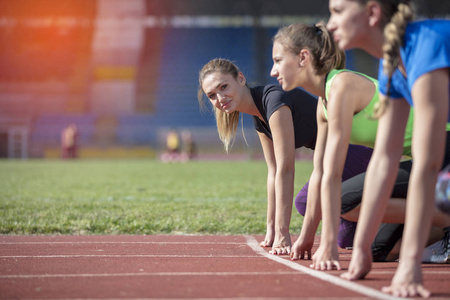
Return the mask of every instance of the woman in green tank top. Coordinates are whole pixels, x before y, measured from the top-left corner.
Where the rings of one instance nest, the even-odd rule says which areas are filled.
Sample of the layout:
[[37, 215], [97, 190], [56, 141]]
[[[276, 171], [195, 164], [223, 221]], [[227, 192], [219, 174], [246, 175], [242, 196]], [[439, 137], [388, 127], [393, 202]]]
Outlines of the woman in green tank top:
[[[374, 109], [379, 100], [379, 93], [375, 92], [371, 100], [366, 107], [364, 107], [361, 111], [354, 113], [351, 130], [350, 143], [362, 145], [372, 148], [374, 148], [375, 140], [378, 124], [378, 119], [373, 119]], [[328, 98], [334, 81], [342, 72], [350, 72], [359, 75], [372, 81], [378, 92], [378, 81], [364, 74], [357, 72], [344, 69], [336, 70], [338, 69], [333, 69], [326, 75], [325, 94], [326, 99]], [[411, 158], [411, 148], [413, 121], [413, 110], [411, 110], [406, 129], [403, 150], [403, 155]], [[324, 115], [326, 119], [328, 114], [327, 111], [326, 106], [324, 106]], [[354, 80], [360, 80], [356, 76]]]

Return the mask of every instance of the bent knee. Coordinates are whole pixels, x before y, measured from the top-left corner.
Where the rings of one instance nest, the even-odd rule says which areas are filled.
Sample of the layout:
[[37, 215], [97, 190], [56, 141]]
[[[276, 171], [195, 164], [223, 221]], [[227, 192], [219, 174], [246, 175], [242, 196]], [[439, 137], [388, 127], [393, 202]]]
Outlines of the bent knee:
[[357, 222], [359, 217], [360, 211], [360, 205], [357, 206], [348, 212], [344, 214], [341, 215], [342, 218], [349, 221], [356, 222]]

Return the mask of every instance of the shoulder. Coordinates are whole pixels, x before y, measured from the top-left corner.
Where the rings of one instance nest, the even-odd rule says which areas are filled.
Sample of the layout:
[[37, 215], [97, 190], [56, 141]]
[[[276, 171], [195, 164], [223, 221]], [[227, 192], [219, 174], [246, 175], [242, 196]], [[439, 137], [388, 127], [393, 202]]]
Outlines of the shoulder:
[[377, 81], [376, 79], [372, 78], [369, 76], [355, 71], [344, 69], [342, 70], [338, 70], [341, 72], [336, 73], [335, 72], [333, 76], [334, 78], [333, 82], [337, 83], [339, 85], [348, 86], [357, 85], [362, 82], [367, 83], [376, 83]]
[[405, 31], [404, 39], [402, 49], [402, 55], [413, 55], [418, 51], [421, 53], [425, 51], [428, 52], [441, 47], [450, 47], [450, 20], [425, 19], [427, 20], [418, 21], [409, 23]]
[[300, 88], [296, 88], [290, 91], [284, 91], [280, 85], [265, 85], [263, 91], [263, 102], [270, 102], [274, 101], [278, 102], [282, 102], [286, 104], [290, 104], [296, 102], [313, 101], [317, 101], [317, 97], [312, 95]]
[[408, 24], [405, 32], [405, 36], [416, 35], [422, 35], [426, 37], [430, 37], [430, 34], [435, 35], [433, 34], [440, 35], [446, 35], [450, 34], [450, 20], [440, 19], [424, 19], [426, 20], [415, 21]]
[[285, 93], [281, 87], [280, 85], [274, 84], [270, 84], [263, 86], [262, 86], [258, 88], [262, 88], [265, 94], [271, 93], [275, 93], [279, 92], [281, 93]]
[[405, 33], [403, 45], [400, 50], [401, 56], [407, 71], [409, 90], [419, 76], [434, 70], [450, 66], [450, 20], [431, 20], [426, 20], [409, 23]]
[[261, 91], [261, 95], [263, 98], [264, 99], [276, 99], [280, 98], [286, 93], [281, 87], [281, 86], [273, 84], [268, 84], [270, 85], [267, 85], [259, 87], [259, 88]]
[[364, 90], [371, 86], [375, 86], [377, 89], [377, 80], [363, 74], [349, 70], [338, 70], [341, 72], [335, 72], [331, 74], [333, 78], [327, 78], [327, 95], [335, 95], [352, 94], [360, 90]]

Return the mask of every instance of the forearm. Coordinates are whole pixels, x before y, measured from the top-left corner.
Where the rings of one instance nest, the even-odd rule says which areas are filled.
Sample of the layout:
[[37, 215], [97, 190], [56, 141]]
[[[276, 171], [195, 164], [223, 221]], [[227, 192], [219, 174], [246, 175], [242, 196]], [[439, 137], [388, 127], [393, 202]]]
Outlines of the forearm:
[[313, 172], [309, 184], [306, 210], [301, 230], [300, 236], [305, 240], [313, 240], [320, 222], [321, 218], [320, 190], [320, 181], [321, 175]]
[[449, 96], [448, 83], [450, 79], [449, 69], [440, 69], [424, 75], [417, 79], [412, 90], [413, 101], [416, 109], [415, 113], [412, 151], [414, 158], [413, 168], [411, 172], [407, 203], [405, 231], [401, 253], [401, 260], [411, 259], [418, 263], [427, 239], [433, 214], [436, 179], [443, 162], [446, 137], [445, 126], [448, 116], [449, 106], [448, 102]]
[[341, 206], [341, 181], [342, 176], [335, 175], [329, 174], [325, 174], [321, 186], [321, 196], [322, 218], [322, 228], [321, 243], [325, 243], [328, 245], [333, 245], [337, 243], [337, 239], [339, 227]]
[[354, 246], [368, 252], [374, 239], [385, 212], [388, 202], [391, 197], [394, 185], [397, 177], [400, 159], [404, 148], [404, 136], [410, 110], [408, 103], [402, 100], [391, 101], [383, 114], [379, 119], [374, 151], [367, 169], [364, 183], [360, 214], [354, 241]]
[[275, 177], [273, 173], [269, 172], [268, 171], [267, 182], [267, 228], [270, 229], [274, 230], [275, 228], [275, 215], [276, 208], [275, 187]]
[[[409, 220], [405, 224], [403, 243], [406, 246], [401, 248], [401, 255], [402, 259], [409, 259], [417, 261], [420, 261], [424, 248], [426, 244], [431, 226], [431, 222], [434, 212], [434, 196], [436, 179], [437, 173], [425, 168], [416, 168], [413, 164], [413, 169], [411, 174], [406, 210], [406, 220]], [[410, 220], [420, 220], [419, 222]]]
[[278, 171], [275, 180], [275, 185], [276, 189], [275, 194], [276, 199], [275, 220], [275, 229], [282, 232], [288, 232], [291, 218], [292, 211], [292, 207], [294, 188], [294, 168], [286, 168], [288, 169], [279, 168], [282, 169]]

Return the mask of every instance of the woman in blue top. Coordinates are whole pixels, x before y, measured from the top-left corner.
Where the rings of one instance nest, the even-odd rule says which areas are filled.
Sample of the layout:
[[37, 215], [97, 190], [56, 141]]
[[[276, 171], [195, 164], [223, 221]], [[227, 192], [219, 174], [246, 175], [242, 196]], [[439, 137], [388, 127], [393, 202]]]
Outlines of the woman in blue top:
[[[317, 99], [299, 88], [287, 93], [278, 85], [271, 85], [251, 87], [247, 87], [245, 75], [240, 72], [237, 66], [227, 59], [213, 59], [202, 68], [199, 75], [199, 89], [198, 98], [200, 105], [204, 105], [203, 98], [205, 94], [213, 106], [219, 135], [227, 151], [231, 146], [235, 136], [240, 113], [252, 115], [255, 128], [258, 134], [268, 168], [267, 183], [267, 229], [265, 238], [260, 246], [267, 247], [272, 247], [271, 254], [289, 254], [291, 249], [291, 238], [289, 232], [294, 186], [295, 149], [302, 147], [314, 149], [316, 144], [317, 128], [316, 117]], [[349, 178], [364, 172], [373, 150], [360, 146], [350, 146], [344, 168], [344, 178]], [[306, 185], [299, 194], [305, 194]], [[353, 240], [353, 227], [351, 233], [351, 243]], [[349, 242], [342, 240], [344, 244]]]
[[399, 265], [390, 286], [383, 288], [385, 292], [400, 296], [429, 296], [430, 292], [424, 288], [420, 263], [434, 213], [434, 205], [435, 187], [438, 171], [450, 161], [449, 136], [446, 132], [446, 123], [449, 115], [450, 21], [436, 20], [426, 20], [412, 23], [413, 13], [410, 1], [404, 0], [391, 1], [343, 0], [329, 0], [331, 16], [328, 25], [340, 47], [344, 49], [360, 48], [380, 59], [380, 68], [379, 77], [381, 98], [378, 111], [379, 123], [374, 153], [370, 163], [366, 177], [362, 206], [354, 243], [354, 249], [349, 269], [342, 277], [352, 280], [363, 278], [371, 269], [370, 245], [376, 233], [374, 225], [379, 224], [383, 216], [394, 180], [402, 148], [402, 141], [410, 106], [414, 106], [415, 113], [412, 150], [414, 163], [411, 172], [407, 203], [406, 219]]

